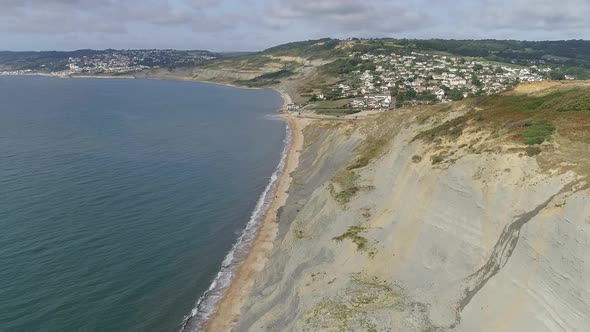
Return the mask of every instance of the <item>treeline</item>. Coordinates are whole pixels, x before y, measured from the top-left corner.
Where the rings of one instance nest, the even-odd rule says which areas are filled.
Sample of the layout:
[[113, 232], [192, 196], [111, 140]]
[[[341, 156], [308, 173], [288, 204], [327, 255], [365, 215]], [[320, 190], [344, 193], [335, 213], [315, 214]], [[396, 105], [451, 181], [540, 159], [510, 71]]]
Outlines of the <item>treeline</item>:
[[341, 58], [322, 66], [323, 72], [327, 74], [341, 75], [345, 75], [357, 70], [363, 71], [368, 70], [373, 71], [376, 69], [376, 65], [372, 62], [363, 60], [356, 58]]

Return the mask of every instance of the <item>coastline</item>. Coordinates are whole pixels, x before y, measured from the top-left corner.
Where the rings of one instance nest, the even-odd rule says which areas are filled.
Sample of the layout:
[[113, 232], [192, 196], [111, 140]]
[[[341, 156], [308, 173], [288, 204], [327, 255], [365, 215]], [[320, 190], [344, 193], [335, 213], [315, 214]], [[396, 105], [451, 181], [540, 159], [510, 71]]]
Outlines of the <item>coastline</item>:
[[[274, 190], [269, 193], [271, 198], [263, 211], [260, 223], [256, 225], [254, 238], [251, 242], [243, 260], [239, 261], [230, 275], [229, 283], [225, 288], [215, 289], [219, 273], [206, 293], [202, 295], [193, 311], [187, 316], [181, 331], [191, 331], [191, 320], [197, 318], [202, 300], [207, 298], [208, 292], [213, 289], [222, 293], [212, 295], [220, 297], [212, 303], [211, 315], [206, 315], [202, 322], [197, 322], [204, 331], [229, 331], [239, 316], [241, 307], [252, 288], [255, 274], [263, 269], [273, 246], [278, 230], [277, 222], [279, 209], [285, 205], [288, 197], [288, 190], [292, 180], [291, 173], [297, 168], [301, 151], [303, 147], [303, 129], [313, 120], [294, 116], [287, 113], [280, 113], [280, 118], [287, 123], [289, 137], [286, 138], [287, 145], [284, 160], [284, 166], [275, 183]], [[73, 76], [65, 76], [47, 75], [40, 73], [12, 75], [10, 76], [46, 76], [58, 78], [121, 79], [133, 79], [140, 78], [162, 80], [170, 80], [211, 84], [242, 89], [271, 89], [280, 94], [284, 104], [276, 111], [280, 112], [293, 102], [291, 96], [277, 87], [246, 87], [228, 83], [197, 80], [187, 77], [165, 77], [154, 75], [148, 75], [144, 77], [130, 76], [85, 76], [81, 75]], [[227, 267], [224, 262], [221, 272]], [[234, 248], [228, 255], [232, 257]], [[236, 244], [240, 244], [241, 237]]]
[[[300, 153], [303, 146], [303, 130], [310, 120], [302, 119], [286, 114], [281, 114], [281, 118], [285, 120], [290, 128], [291, 137], [290, 144], [285, 160], [285, 166], [280, 176], [272, 199], [264, 215], [263, 220], [259, 227], [256, 237], [251, 246], [246, 258], [237, 269], [227, 289], [217, 304], [212, 316], [206, 321], [203, 327], [203, 331], [230, 331], [240, 315], [240, 309], [252, 289], [255, 275], [264, 268], [274, 244], [278, 229], [278, 213], [280, 208], [284, 206], [289, 195], [288, 190], [292, 180], [291, 174], [298, 166]], [[290, 96], [282, 91], [276, 89], [283, 97], [285, 106], [291, 102]]]

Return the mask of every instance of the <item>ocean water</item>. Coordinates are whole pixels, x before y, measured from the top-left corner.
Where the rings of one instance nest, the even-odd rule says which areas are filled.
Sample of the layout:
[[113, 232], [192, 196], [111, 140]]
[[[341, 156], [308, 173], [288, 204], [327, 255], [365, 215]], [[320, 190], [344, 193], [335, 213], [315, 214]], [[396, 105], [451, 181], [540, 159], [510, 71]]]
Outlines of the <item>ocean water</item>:
[[[189, 316], [204, 317], [230, 275], [236, 259], [242, 257], [256, 223], [252, 211], [264, 209], [265, 200], [260, 198], [262, 193], [270, 190], [269, 183], [281, 160], [287, 135], [285, 123], [274, 116], [282, 101], [278, 94], [269, 90], [245, 90], [198, 83], [148, 80], [62, 79], [39, 77], [0, 77], [0, 331], [180, 331]], [[225, 273], [218, 274], [223, 263]], [[241, 235], [241, 245], [234, 246]], [[242, 233], [248, 224], [249, 233]], [[189, 325], [196, 326], [196, 317]]]

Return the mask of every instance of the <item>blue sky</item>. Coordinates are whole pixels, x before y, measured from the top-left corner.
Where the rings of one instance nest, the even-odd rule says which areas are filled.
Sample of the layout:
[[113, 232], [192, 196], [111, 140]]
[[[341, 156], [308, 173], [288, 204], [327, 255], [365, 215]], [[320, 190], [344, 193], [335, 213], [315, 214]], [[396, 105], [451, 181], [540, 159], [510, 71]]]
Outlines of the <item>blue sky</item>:
[[578, 39], [590, 36], [590, 21], [586, 16], [590, 11], [590, 1], [586, 0], [419, 0], [413, 1], [391, 0], [0, 0], [0, 50], [68, 50], [84, 48], [156, 48], [207, 49], [217, 51], [246, 51], [259, 50], [285, 42], [325, 37], [472, 38], [524, 39], [538, 40], [557, 39]]

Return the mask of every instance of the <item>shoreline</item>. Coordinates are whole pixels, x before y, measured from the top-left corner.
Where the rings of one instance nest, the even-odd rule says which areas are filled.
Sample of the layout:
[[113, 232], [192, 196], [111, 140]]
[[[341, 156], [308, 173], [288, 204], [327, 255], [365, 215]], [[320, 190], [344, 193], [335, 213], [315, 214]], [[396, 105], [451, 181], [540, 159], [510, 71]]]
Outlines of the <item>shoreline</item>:
[[283, 98], [283, 100], [289, 100], [289, 102], [284, 104], [284, 106], [291, 102], [291, 97], [282, 91], [272, 86], [266, 87], [252, 87], [239, 85], [231, 83], [195, 79], [190, 77], [175, 76], [155, 75], [146, 74], [140, 75], [135, 74], [121, 75], [120, 76], [114, 75], [68, 75], [62, 76], [49, 73], [31, 73], [5, 74], [0, 71], [0, 77], [7, 76], [19, 77], [24, 76], [48, 77], [62, 79], [128, 79], [132, 80], [135, 79], [158, 80], [167, 81], [188, 82], [209, 84], [240, 89], [253, 90], [271, 89], [279, 93]]
[[[300, 154], [303, 147], [303, 130], [310, 121], [285, 114], [281, 114], [281, 118], [285, 120], [290, 128], [291, 137], [290, 144], [285, 160], [285, 166], [278, 180], [276, 189], [261, 223], [245, 260], [241, 262], [223, 295], [216, 305], [212, 315], [203, 325], [203, 331], [230, 331], [240, 315], [240, 310], [252, 288], [255, 275], [263, 269], [273, 248], [275, 239], [278, 232], [278, 210], [285, 205], [289, 194], [288, 190], [292, 181], [291, 173], [298, 167]], [[284, 107], [291, 101], [290, 96], [280, 90], [276, 90], [284, 97]]]
[[[259, 197], [257, 205], [253, 211], [248, 222], [229, 252], [228, 251], [217, 274], [210, 284], [208, 289], [200, 296], [192, 310], [185, 318], [181, 330], [186, 332], [206, 330], [209, 323], [217, 317], [217, 313], [235, 284], [236, 280], [241, 280], [242, 271], [252, 255], [261, 237], [262, 230], [267, 223], [269, 216], [276, 215], [280, 206], [275, 205], [281, 191], [285, 189], [285, 172], [291, 172], [293, 149], [293, 140], [294, 136], [292, 131], [295, 126], [292, 122], [281, 115], [281, 120], [286, 121], [284, 143], [281, 158], [265, 189]], [[290, 96], [277, 89], [272, 89], [280, 94], [283, 100], [282, 109], [290, 102]]]
[[[220, 290], [219, 298], [212, 305], [213, 307], [209, 315], [205, 316], [200, 326], [205, 331], [229, 331], [239, 316], [241, 307], [249, 294], [253, 284], [255, 274], [263, 269], [274, 244], [278, 229], [278, 210], [285, 205], [288, 197], [288, 190], [292, 181], [291, 173], [298, 167], [300, 154], [303, 147], [303, 129], [312, 120], [297, 117], [290, 114], [280, 112], [293, 102], [291, 96], [277, 87], [244, 87], [229, 83], [196, 80], [191, 78], [154, 76], [146, 75], [145, 77], [129, 76], [112, 77], [108, 76], [60, 76], [35, 73], [31, 74], [9, 75], [13, 76], [46, 76], [58, 78], [121, 79], [135, 79], [139, 78], [161, 80], [169, 80], [211, 84], [240, 89], [270, 89], [280, 94], [283, 101], [281, 108], [277, 110], [281, 119], [286, 121], [290, 137], [286, 137], [287, 145], [283, 168], [276, 182], [274, 190], [270, 192], [271, 197], [266, 208], [262, 213], [261, 222], [256, 226], [254, 238], [249, 245], [244, 259], [238, 262], [230, 277], [228, 285]], [[187, 316], [181, 331], [190, 331], [190, 322], [197, 316], [201, 302], [216, 285], [219, 275], [227, 267], [223, 266], [207, 291], [201, 296], [192, 312]], [[232, 256], [235, 248], [226, 254]], [[240, 243], [242, 238], [238, 238], [236, 245]], [[276, 170], [280, 170], [280, 163]]]

